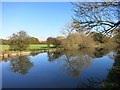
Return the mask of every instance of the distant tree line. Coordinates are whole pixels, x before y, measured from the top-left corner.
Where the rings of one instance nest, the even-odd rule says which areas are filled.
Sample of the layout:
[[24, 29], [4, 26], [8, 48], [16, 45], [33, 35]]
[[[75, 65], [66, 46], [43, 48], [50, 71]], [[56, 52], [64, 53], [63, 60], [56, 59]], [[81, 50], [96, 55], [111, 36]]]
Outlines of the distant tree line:
[[[30, 37], [26, 40], [29, 41], [29, 44], [40, 44], [41, 43], [38, 39], [38, 38], [28, 36]], [[1, 44], [0, 42], [0, 44], [5, 45], [9, 45], [10, 44], [10, 40], [8, 39], [0, 39]], [[45, 42], [44, 41], [44, 43], [45, 43]]]
[[63, 36], [58, 36], [57, 38], [49, 37], [47, 39], [47, 43], [49, 48], [50, 46], [50, 44], [52, 44], [56, 47], [61, 47], [62, 41], [64, 38]]
[[28, 33], [24, 31], [20, 31], [16, 33], [14, 33], [8, 38], [10, 39], [0, 39], [1, 44], [0, 42], [0, 44], [5, 45], [9, 45], [10, 46], [10, 50], [12, 50], [17, 51], [15, 50], [20, 51], [27, 50], [29, 45], [32, 44], [40, 44], [40, 40], [39, 42], [38, 38], [32, 37], [27, 34]]
[[9, 40], [5, 39], [0, 39], [1, 44], [0, 42], [0, 44], [7, 45], [9, 45]]
[[38, 38], [33, 37], [29, 37], [29, 44], [40, 44], [40, 40], [39, 42]]

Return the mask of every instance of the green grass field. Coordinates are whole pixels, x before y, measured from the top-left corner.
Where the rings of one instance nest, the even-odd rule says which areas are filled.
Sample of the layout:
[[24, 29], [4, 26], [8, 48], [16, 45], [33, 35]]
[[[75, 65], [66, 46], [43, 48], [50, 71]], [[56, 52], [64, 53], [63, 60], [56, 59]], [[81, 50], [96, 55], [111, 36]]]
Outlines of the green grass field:
[[[40, 44], [34, 45], [36, 44], [33, 44], [29, 45], [29, 50], [42, 50], [49, 49], [47, 45], [48, 44]], [[0, 45], [0, 50], [9, 50], [9, 45]], [[54, 48], [54, 46], [52, 45], [50, 45], [50, 48]]]
[[0, 45], [0, 50], [8, 50], [9, 49], [9, 45]]

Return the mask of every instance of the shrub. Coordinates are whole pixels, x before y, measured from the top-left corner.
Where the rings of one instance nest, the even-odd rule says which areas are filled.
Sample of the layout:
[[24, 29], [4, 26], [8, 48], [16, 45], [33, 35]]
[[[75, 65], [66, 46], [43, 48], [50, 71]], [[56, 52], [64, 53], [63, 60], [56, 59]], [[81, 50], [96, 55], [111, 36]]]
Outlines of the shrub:
[[62, 47], [66, 49], [76, 49], [89, 47], [93, 47], [95, 44], [93, 40], [90, 36], [86, 36], [82, 34], [77, 33], [73, 33], [69, 35], [66, 39], [62, 40]]

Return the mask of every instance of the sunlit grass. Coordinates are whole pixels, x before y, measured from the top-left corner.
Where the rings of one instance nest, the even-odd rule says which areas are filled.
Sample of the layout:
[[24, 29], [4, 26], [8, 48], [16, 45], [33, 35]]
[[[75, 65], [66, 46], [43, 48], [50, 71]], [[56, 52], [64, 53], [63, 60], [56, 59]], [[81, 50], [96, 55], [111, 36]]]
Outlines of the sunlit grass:
[[[46, 44], [33, 44], [29, 45], [28, 51], [29, 50], [42, 50], [49, 49], [48, 45]], [[9, 50], [9, 45], [0, 45], [0, 50]], [[50, 45], [50, 48], [54, 48], [54, 45]]]
[[0, 50], [8, 50], [9, 49], [9, 45], [0, 45]]

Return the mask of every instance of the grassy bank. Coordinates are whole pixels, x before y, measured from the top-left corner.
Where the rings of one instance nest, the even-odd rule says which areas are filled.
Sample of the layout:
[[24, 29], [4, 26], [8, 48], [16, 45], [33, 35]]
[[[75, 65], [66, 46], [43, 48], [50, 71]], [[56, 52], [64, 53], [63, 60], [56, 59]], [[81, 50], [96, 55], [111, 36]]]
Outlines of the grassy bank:
[[[30, 46], [29, 44], [28, 50], [44, 50], [49, 49], [49, 46], [48, 48], [47, 44], [31, 44]], [[9, 50], [9, 45], [0, 45], [0, 50]], [[55, 48], [54, 47], [53, 45], [50, 45], [50, 48]]]

